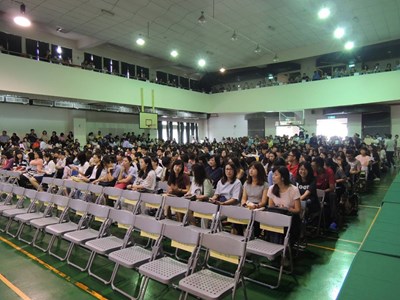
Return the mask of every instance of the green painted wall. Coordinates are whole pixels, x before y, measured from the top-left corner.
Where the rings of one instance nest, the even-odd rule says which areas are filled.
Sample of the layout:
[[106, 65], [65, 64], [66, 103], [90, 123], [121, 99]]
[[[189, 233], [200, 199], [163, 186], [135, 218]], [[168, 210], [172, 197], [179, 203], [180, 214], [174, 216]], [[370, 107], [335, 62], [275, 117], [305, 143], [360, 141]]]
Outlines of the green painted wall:
[[374, 74], [318, 81], [287, 85], [262, 88], [233, 92], [216, 94], [212, 95], [213, 101], [213, 106], [211, 112], [240, 112], [283, 111], [303, 109], [310, 109], [369, 103], [392, 101], [400, 99], [400, 71], [386, 72]]
[[143, 82], [84, 70], [52, 64], [0, 54], [0, 90], [7, 91], [85, 100], [93, 102], [104, 102], [140, 105], [140, 88], [144, 89], [145, 106], [151, 106], [151, 89], [155, 90], [155, 106], [161, 108], [212, 113], [243, 113], [267, 111], [278, 111], [319, 108], [368, 103], [395, 101], [400, 100], [400, 71], [388, 72], [359, 76], [256, 89], [210, 95]]
[[211, 102], [209, 95], [191, 91], [169, 87], [136, 80], [130, 80], [126, 78], [114, 76], [76, 68], [42, 62], [38, 62], [34, 60], [0, 54], [0, 91], [19, 92], [38, 95], [43, 95], [85, 100], [92, 102], [105, 102], [136, 105], [141, 105], [140, 94], [140, 88], [144, 89], [144, 105], [151, 107], [151, 90], [154, 89], [155, 93], [155, 106], [160, 108], [175, 109], [179, 109], [187, 111], [207, 111]]

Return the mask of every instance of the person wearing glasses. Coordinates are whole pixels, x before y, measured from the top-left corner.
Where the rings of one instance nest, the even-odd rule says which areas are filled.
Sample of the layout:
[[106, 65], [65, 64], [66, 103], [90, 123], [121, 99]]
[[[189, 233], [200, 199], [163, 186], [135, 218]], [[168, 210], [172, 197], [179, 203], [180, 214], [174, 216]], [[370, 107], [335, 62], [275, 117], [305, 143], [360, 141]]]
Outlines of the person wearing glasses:
[[241, 196], [242, 189], [242, 185], [239, 179], [237, 179], [237, 171], [235, 165], [232, 163], [228, 162], [224, 168], [224, 172], [222, 178], [218, 181], [216, 190], [213, 197], [209, 198], [209, 202], [216, 204], [223, 205], [237, 205]]

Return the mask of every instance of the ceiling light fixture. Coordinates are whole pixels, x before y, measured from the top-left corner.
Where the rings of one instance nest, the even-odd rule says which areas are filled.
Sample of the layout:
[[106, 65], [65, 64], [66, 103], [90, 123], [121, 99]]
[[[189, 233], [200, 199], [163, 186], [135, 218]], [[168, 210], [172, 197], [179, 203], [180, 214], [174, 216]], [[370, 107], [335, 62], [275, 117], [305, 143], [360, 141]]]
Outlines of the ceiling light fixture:
[[226, 69], [222, 66], [221, 67], [219, 70], [220, 73], [225, 73]]
[[171, 56], [175, 58], [179, 55], [178, 51], [176, 50], [172, 50], [170, 53]]
[[273, 62], [278, 62], [279, 60], [279, 58], [276, 53], [275, 56], [273, 58]]
[[140, 46], [143, 46], [145, 43], [145, 41], [143, 37], [141, 36], [143, 35], [139, 35], [138, 39], [136, 40], [136, 44]]
[[206, 63], [205, 59], [199, 59], [198, 64], [200, 67], [204, 67], [206, 64]]
[[346, 50], [350, 50], [354, 48], [354, 43], [353, 41], [349, 41], [345, 43], [344, 47]]
[[232, 37], [231, 35], [231, 40], [234, 41], [235, 41], [239, 38], [238, 37], [236, 33], [236, 30], [234, 30]]
[[261, 49], [259, 45], [258, 43], [254, 51], [254, 52], [258, 54], [261, 53]]
[[22, 3], [20, 6], [20, 15], [19, 15], [14, 18], [14, 22], [18, 25], [23, 27], [27, 27], [31, 26], [31, 22], [25, 15], [26, 8], [25, 4]]
[[334, 33], [334, 37], [338, 39], [341, 39], [345, 34], [345, 29], [343, 27], [339, 27], [335, 29]]
[[329, 17], [330, 15], [330, 9], [326, 7], [325, 7], [321, 9], [320, 9], [318, 13], [319, 20], [320, 19], [325, 19]]
[[204, 15], [204, 11], [201, 11], [201, 15], [198, 19], [198, 23], [202, 24], [201, 25], [205, 23], [206, 23], [206, 19]]

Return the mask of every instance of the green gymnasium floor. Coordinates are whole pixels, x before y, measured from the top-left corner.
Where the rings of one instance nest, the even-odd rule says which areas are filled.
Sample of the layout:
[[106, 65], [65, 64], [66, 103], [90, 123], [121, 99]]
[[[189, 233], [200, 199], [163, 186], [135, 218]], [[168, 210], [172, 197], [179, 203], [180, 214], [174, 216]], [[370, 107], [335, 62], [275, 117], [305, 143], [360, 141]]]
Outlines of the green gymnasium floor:
[[[396, 169], [385, 175], [380, 183], [374, 183], [368, 188], [368, 192], [362, 195], [358, 217], [348, 217], [345, 229], [338, 234], [330, 234], [323, 238], [310, 240], [307, 249], [295, 258], [295, 277], [284, 275], [279, 290], [273, 290], [251, 283], [247, 283], [248, 299], [335, 299], [341, 287], [350, 265], [375, 219], [379, 211], [381, 202], [397, 171]], [[48, 300], [61, 299], [127, 299], [86, 273], [78, 270], [55, 258], [4, 234], [0, 232], [0, 299], [4, 300], [23, 299]], [[179, 298], [179, 291], [172, 289], [167, 289], [158, 283], [150, 283], [145, 299], [175, 299]], [[112, 267], [105, 259], [99, 258], [94, 265], [106, 269], [103, 275], [107, 276]], [[126, 284], [125, 289], [133, 288], [133, 284], [138, 277], [131, 271], [126, 272], [122, 271], [121, 277], [130, 278], [132, 284]], [[75, 253], [75, 259], [85, 258], [86, 254], [82, 251]], [[274, 273], [268, 271], [261, 271], [263, 277]], [[240, 288], [236, 299], [244, 299]]]

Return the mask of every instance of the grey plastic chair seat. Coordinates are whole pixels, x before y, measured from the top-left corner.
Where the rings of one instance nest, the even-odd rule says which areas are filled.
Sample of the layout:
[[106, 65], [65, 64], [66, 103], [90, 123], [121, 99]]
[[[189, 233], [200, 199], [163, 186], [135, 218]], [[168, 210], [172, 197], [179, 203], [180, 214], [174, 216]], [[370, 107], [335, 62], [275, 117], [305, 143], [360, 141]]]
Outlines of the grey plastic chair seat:
[[281, 245], [273, 243], [258, 239], [256, 239], [248, 242], [247, 247], [247, 253], [266, 257], [270, 260], [272, 260], [279, 254], [284, 251], [284, 245]]
[[113, 236], [109, 236], [104, 238], [92, 240], [87, 242], [85, 245], [87, 248], [100, 254], [107, 254], [112, 251], [116, 250], [122, 247], [123, 245], [123, 240], [117, 237]]
[[59, 236], [65, 233], [75, 231], [78, 229], [78, 224], [72, 222], [68, 222], [66, 223], [56, 224], [48, 226], [45, 229], [46, 232], [50, 234], [55, 234], [53, 235]]
[[15, 204], [10, 205], [6, 205], [2, 204], [4, 205], [0, 205], [0, 214], [1, 216], [2, 212], [6, 210], [17, 209], [17, 205]]
[[184, 291], [203, 299], [219, 299], [222, 295], [230, 290], [234, 287], [235, 283], [234, 278], [227, 277], [211, 271], [207, 269], [204, 269], [189, 276], [179, 281], [179, 288]]
[[182, 222], [180, 222], [170, 219], [163, 219], [158, 221], [166, 225], [182, 226], [183, 225]]
[[60, 219], [57, 217], [47, 217], [49, 218], [45, 218], [35, 219], [31, 221], [30, 220], [30, 225], [36, 228], [42, 229], [43, 228], [50, 225], [56, 224], [60, 222]]
[[220, 232], [214, 233], [214, 235], [222, 236], [226, 236], [239, 241], [244, 241], [245, 239], [245, 237], [241, 235], [232, 234], [228, 232], [222, 231]]
[[192, 225], [187, 225], [189, 226], [184, 226], [188, 228], [189, 228], [194, 231], [197, 232], [201, 233], [202, 234], [209, 233], [213, 230], [210, 228], [203, 228]]
[[1, 214], [5, 217], [13, 217], [19, 214], [24, 214], [28, 212], [28, 208], [22, 208], [18, 209], [18, 208], [16, 209], [11, 209], [3, 211], [3, 214]]
[[88, 229], [80, 230], [73, 232], [69, 232], [64, 235], [64, 239], [65, 239], [75, 244], [82, 244], [92, 239], [94, 239], [98, 237], [99, 233], [99, 231], [89, 228]]
[[152, 251], [143, 248], [139, 246], [132, 246], [134, 247], [127, 248], [113, 252], [109, 254], [109, 259], [127, 268], [133, 268], [141, 264], [150, 260], [152, 256]]
[[145, 264], [139, 267], [139, 272], [145, 276], [146, 276], [157, 281], [165, 284], [169, 284], [172, 280], [180, 276], [184, 276], [188, 268], [187, 264], [178, 261], [169, 257], [164, 257], [159, 259]]
[[19, 221], [24, 223], [28, 223], [30, 221], [36, 219], [43, 218], [45, 217], [44, 213], [40, 212], [34, 212], [36, 213], [31, 213], [19, 214], [15, 216], [15, 221]]

